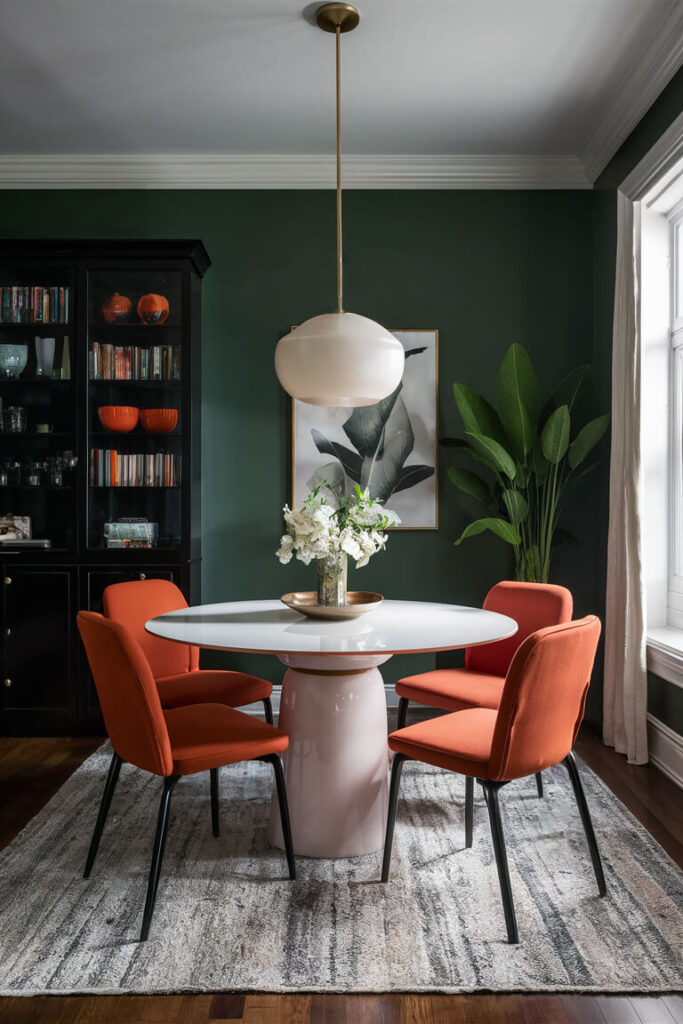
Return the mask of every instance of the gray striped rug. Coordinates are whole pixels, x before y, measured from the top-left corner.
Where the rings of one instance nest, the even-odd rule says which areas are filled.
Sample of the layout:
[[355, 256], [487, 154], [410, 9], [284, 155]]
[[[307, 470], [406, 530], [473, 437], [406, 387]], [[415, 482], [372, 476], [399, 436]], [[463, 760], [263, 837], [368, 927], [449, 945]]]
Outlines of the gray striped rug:
[[641, 992], [681, 990], [683, 876], [669, 858], [593, 773], [581, 768], [605, 863], [609, 897], [599, 900], [581, 825], [563, 768], [546, 773], [546, 799], [538, 800], [533, 778], [508, 786], [501, 795], [522, 944], [508, 946], [485, 806], [477, 792], [474, 848], [464, 850], [464, 780], [436, 769], [406, 764], [390, 884], [379, 884], [380, 854], [340, 861], [298, 860], [299, 880], [287, 881], [283, 854], [268, 847], [266, 829], [272, 775], [265, 764], [244, 764], [221, 770], [223, 835], [214, 840], [210, 827], [208, 774], [182, 780], [175, 792], [168, 845], [151, 936], [145, 945], [138, 940], [160, 780], [124, 766], [93, 876], [84, 882], [81, 873], [111, 750], [105, 746], [86, 761], [21, 835], [0, 856], [0, 991], [1, 995], [192, 992], [226, 990], [384, 992], [554, 991]]

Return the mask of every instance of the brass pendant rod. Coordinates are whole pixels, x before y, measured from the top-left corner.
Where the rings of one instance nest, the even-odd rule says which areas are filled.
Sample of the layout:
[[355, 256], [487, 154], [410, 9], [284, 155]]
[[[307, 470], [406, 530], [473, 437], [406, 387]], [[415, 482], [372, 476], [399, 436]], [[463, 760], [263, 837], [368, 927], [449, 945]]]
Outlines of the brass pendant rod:
[[341, 180], [341, 60], [340, 46], [341, 28], [338, 24], [335, 31], [336, 45], [336, 205], [337, 227], [337, 313], [343, 312], [342, 250], [342, 203]]

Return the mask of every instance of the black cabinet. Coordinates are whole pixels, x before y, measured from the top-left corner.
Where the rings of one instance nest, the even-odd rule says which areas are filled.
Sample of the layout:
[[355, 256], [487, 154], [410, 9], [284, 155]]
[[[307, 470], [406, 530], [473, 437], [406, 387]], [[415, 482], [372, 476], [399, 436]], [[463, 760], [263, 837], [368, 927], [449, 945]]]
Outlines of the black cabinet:
[[83, 571], [82, 607], [92, 611], [103, 613], [102, 595], [105, 588], [113, 584], [137, 580], [158, 579], [166, 579], [178, 584], [179, 569], [171, 567], [142, 566], [133, 569], [102, 567], [89, 568]]
[[77, 698], [77, 675], [74, 662], [75, 571], [71, 568], [43, 567], [5, 564], [3, 568], [3, 689], [3, 716], [12, 734], [63, 728], [75, 718]]
[[[79, 607], [101, 612], [103, 588], [114, 582], [157, 577], [177, 582], [190, 604], [200, 601], [200, 286], [210, 262], [202, 243], [195, 240], [0, 240], [0, 366], [8, 366], [9, 344], [25, 352], [24, 366], [0, 375], [0, 535], [8, 530], [8, 513], [22, 534], [28, 524], [33, 540], [49, 541], [49, 548], [30, 547], [0, 541], [0, 557], [6, 582], [3, 587], [0, 733], [19, 735], [91, 732], [101, 727], [95, 693], [74, 620]], [[129, 419], [127, 431], [118, 431], [121, 416]]]

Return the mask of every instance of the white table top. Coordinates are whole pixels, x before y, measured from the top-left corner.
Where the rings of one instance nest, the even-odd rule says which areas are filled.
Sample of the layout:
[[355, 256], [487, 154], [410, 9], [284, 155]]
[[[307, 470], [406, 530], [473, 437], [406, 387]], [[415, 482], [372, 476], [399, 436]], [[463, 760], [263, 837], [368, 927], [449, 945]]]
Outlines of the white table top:
[[332, 621], [311, 619], [285, 607], [278, 599], [215, 604], [179, 609], [146, 622], [147, 631], [159, 637], [206, 648], [279, 654], [342, 655], [397, 654], [455, 649], [503, 639], [514, 634], [519, 626], [512, 618], [476, 608], [438, 603], [386, 600], [377, 608], [353, 620]]

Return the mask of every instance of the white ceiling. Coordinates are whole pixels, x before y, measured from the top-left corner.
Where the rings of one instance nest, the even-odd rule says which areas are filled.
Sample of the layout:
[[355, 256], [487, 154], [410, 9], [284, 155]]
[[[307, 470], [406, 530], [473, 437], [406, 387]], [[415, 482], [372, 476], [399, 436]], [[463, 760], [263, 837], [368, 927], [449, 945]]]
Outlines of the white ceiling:
[[[280, 158], [328, 154], [334, 151], [334, 39], [310, 23], [311, 6], [296, 0], [26, 0], [2, 5], [2, 59], [0, 69], [0, 176], [3, 157], [42, 155], [39, 165], [50, 167], [49, 155], [98, 157], [89, 166], [101, 166], [103, 156], [149, 160], [166, 154], [186, 159], [229, 156]], [[361, 26], [342, 40], [344, 153], [353, 158], [457, 159], [464, 156], [538, 158], [571, 157], [591, 181], [681, 63], [683, 56], [683, 4], [666, 0], [359, 0]], [[16, 161], [7, 167], [29, 167], [31, 160]]]

